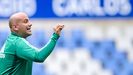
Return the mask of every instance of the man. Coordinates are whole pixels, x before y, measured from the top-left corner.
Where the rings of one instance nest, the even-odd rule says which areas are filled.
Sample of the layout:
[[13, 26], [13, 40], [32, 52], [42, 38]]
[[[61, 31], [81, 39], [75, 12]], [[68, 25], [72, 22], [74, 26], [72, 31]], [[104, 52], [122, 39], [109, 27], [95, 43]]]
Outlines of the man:
[[54, 28], [54, 32], [51, 38], [47, 44], [42, 48], [39, 50], [28, 43], [25, 39], [32, 34], [31, 29], [32, 24], [31, 23], [29, 20], [28, 16], [24, 13], [23, 12], [19, 12], [12, 15], [9, 20], [9, 25], [11, 32], [11, 33], [7, 39], [0, 53], [0, 75], [31, 75], [32, 71], [32, 62], [43, 62], [50, 54], [54, 48], [57, 41], [60, 35], [62, 28], [63, 30], [64, 25], [58, 25]]

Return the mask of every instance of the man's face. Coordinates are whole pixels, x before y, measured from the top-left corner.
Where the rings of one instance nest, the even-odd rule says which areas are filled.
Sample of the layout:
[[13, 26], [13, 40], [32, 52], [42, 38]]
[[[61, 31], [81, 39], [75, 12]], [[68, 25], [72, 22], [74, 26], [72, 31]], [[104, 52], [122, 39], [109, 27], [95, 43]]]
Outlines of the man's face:
[[17, 24], [19, 25], [17, 25], [18, 27], [18, 34], [19, 34], [23, 37], [25, 38], [31, 35], [32, 34], [31, 29], [32, 24], [31, 23], [29, 20], [28, 16], [26, 15], [22, 15]]

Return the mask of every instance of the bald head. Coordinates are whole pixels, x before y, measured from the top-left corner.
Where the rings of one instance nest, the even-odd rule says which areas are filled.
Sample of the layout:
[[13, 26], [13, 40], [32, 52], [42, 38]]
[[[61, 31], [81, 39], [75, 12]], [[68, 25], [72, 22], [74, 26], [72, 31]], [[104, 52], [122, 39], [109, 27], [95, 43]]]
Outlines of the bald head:
[[9, 21], [9, 25], [11, 32], [14, 32], [23, 37], [26, 38], [26, 37], [31, 35], [32, 34], [31, 31], [31, 27], [32, 25], [26, 13], [20, 12], [14, 14], [10, 17]]
[[17, 12], [19, 13], [16, 13], [12, 15], [11, 16], [9, 20], [9, 26], [11, 29], [13, 25], [18, 25], [16, 24], [26, 16], [27, 17], [26, 13], [22, 12]]

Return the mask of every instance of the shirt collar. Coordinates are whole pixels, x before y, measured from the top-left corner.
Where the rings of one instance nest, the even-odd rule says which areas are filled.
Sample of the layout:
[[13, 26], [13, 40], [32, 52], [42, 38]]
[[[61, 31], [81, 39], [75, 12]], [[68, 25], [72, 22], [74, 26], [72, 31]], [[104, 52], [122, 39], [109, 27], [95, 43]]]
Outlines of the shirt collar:
[[23, 37], [21, 36], [15, 32], [11, 32], [11, 34], [19, 37]]

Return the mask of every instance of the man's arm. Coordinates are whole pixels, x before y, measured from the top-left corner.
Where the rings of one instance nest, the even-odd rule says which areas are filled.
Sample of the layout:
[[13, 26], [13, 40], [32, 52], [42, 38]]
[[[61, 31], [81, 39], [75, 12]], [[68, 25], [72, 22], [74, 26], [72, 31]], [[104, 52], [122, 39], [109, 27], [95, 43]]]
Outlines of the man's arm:
[[16, 46], [16, 50], [17, 48], [16, 52], [17, 56], [24, 59], [38, 62], [43, 62], [49, 55], [53, 50], [60, 35], [60, 33], [62, 29], [64, 26], [57, 26], [54, 30], [55, 32], [49, 41], [44, 47], [39, 50], [31, 45], [24, 39], [22, 39], [22, 38], [17, 41]]

